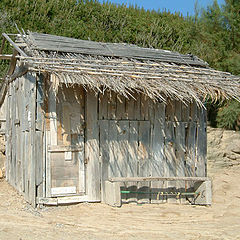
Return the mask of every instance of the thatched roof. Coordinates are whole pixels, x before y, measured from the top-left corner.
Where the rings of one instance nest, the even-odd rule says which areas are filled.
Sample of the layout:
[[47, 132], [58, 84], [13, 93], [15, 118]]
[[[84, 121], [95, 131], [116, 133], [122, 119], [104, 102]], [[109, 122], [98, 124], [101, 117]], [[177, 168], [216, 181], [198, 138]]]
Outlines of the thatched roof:
[[219, 71], [209, 68], [207, 63], [196, 57], [191, 55], [185, 55], [163, 50], [141, 48], [134, 45], [106, 43], [101, 43], [43, 34], [29, 32], [28, 34], [19, 35], [15, 42], [25, 54], [21, 53], [19, 57], [20, 61], [28, 65], [28, 69], [32, 71], [53, 73], [57, 76], [55, 84], [65, 83], [67, 85], [80, 84], [87, 88], [93, 89], [97, 92], [104, 92], [107, 88], [127, 97], [131, 96], [133, 91], [141, 92], [153, 99], [160, 99], [165, 101], [168, 97], [186, 102], [190, 102], [194, 100], [201, 105], [204, 98], [209, 97], [213, 99], [226, 99], [233, 98], [240, 99], [240, 77], [233, 76], [229, 73]]

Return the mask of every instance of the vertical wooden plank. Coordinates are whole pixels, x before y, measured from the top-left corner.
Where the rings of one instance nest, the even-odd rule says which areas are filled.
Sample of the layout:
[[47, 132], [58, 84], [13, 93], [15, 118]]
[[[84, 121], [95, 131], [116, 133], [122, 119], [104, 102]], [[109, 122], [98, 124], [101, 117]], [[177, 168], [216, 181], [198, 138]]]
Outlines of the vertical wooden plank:
[[207, 176], [207, 164], [206, 160], [207, 150], [207, 140], [206, 121], [206, 110], [202, 108], [200, 108], [198, 109], [199, 113], [199, 123], [197, 127], [197, 154], [196, 161], [197, 161], [195, 165], [196, 165], [196, 176], [200, 177], [204, 177]]
[[[151, 143], [152, 151], [152, 157], [151, 161], [152, 161], [151, 165], [152, 176], [158, 177], [160, 176], [164, 177], [165, 175], [166, 163], [166, 159], [164, 154], [164, 150], [165, 128], [165, 106], [163, 103], [157, 102], [155, 103], [151, 101], [151, 104], [154, 108], [154, 114], [150, 114], [150, 119], [153, 125], [152, 132], [152, 145]], [[151, 188], [152, 192], [164, 192], [164, 182], [152, 182], [151, 184]], [[161, 203], [166, 201], [166, 198], [162, 196], [154, 194], [152, 194], [151, 197], [151, 203]]]
[[[128, 154], [128, 150], [129, 130], [129, 121], [119, 121], [117, 125], [118, 131], [117, 145], [118, 148], [116, 153], [118, 157], [117, 158], [119, 170], [119, 175], [122, 177], [126, 177], [127, 175]], [[122, 194], [122, 200], [125, 201], [126, 201], [126, 194]], [[125, 186], [126, 188], [126, 183]]]
[[87, 160], [87, 166], [86, 170], [87, 178], [87, 196], [88, 194], [90, 200], [99, 200], [99, 202], [101, 197], [100, 194], [100, 177], [99, 154], [99, 127], [97, 122], [98, 114], [98, 99], [94, 92], [90, 90], [89, 90], [86, 97], [86, 137], [85, 152], [85, 156]]
[[[51, 145], [57, 145], [57, 122], [56, 105], [56, 93], [52, 85], [49, 90], [49, 104], [48, 102], [49, 110], [50, 126], [51, 136]], [[56, 76], [53, 74], [51, 74], [50, 78], [51, 78], [50, 82], [55, 82], [55, 80]]]
[[35, 136], [35, 154], [36, 164], [35, 171], [36, 179], [37, 195], [38, 197], [42, 197], [43, 195], [43, 185], [42, 187], [43, 181], [43, 164], [42, 157], [43, 159], [42, 153], [43, 155], [42, 135], [42, 131], [36, 131]]
[[[185, 169], [185, 175], [193, 177], [196, 176], [195, 170], [196, 156], [196, 129], [197, 131], [196, 123], [194, 122], [189, 122], [188, 127], [186, 130], [186, 149], [185, 162], [186, 160]], [[186, 188], [190, 191], [192, 191], [194, 186], [194, 183], [192, 182], [187, 182], [186, 184]]]
[[117, 150], [118, 158], [118, 165], [121, 177], [125, 177], [127, 174], [127, 170], [128, 154], [128, 150], [127, 152], [128, 147], [129, 129], [129, 122], [127, 121], [120, 121], [117, 123], [118, 133], [117, 139], [118, 145], [118, 152]]
[[118, 157], [118, 152], [117, 154], [118, 148], [118, 140], [117, 142], [118, 134], [117, 121], [109, 120], [109, 127], [108, 125], [109, 132], [110, 134], [108, 135], [109, 147], [109, 167], [108, 176], [111, 177], [120, 177], [120, 173], [117, 159]]
[[99, 120], [104, 120], [108, 119], [108, 95], [106, 91], [104, 94], [99, 94]]
[[[186, 150], [185, 141], [185, 123], [181, 122], [176, 126], [176, 144], [175, 148], [176, 154], [176, 176], [179, 177], [184, 177], [185, 175], [185, 154]], [[180, 181], [176, 183], [176, 187], [178, 192], [185, 192], [185, 183], [184, 181]], [[183, 203], [185, 198], [177, 199], [179, 203]]]
[[143, 120], [148, 120], [149, 118], [149, 100], [147, 96], [143, 94], [141, 94], [140, 101], [140, 113], [141, 111], [140, 115], [141, 113], [140, 119]]
[[[185, 123], [182, 122], [182, 103], [179, 101], [175, 101], [175, 121], [176, 125], [175, 130], [175, 147], [176, 167], [176, 176], [178, 177], [185, 176]], [[176, 191], [179, 192], [183, 192], [185, 188], [185, 184], [183, 181], [180, 181], [176, 182]], [[185, 200], [178, 198], [177, 197], [177, 202], [179, 203]]]
[[174, 101], [170, 99], [168, 99], [166, 105], [166, 111], [165, 115], [166, 121], [171, 121], [172, 123], [175, 119], [174, 118], [175, 114], [174, 116], [175, 110], [175, 101]]
[[44, 106], [44, 94], [43, 83], [44, 79], [43, 75], [37, 75], [37, 79], [36, 84], [37, 84], [36, 88], [36, 134], [35, 139], [36, 159], [36, 166], [35, 171], [36, 179], [37, 193], [37, 197], [42, 197], [44, 196], [44, 192], [45, 190], [43, 176], [44, 178], [44, 171], [45, 171], [43, 158], [45, 158], [44, 155], [43, 143], [44, 127], [44, 116], [43, 112]]
[[6, 101], [7, 106], [6, 117], [6, 130], [5, 134], [6, 144], [6, 161], [5, 165], [6, 169], [6, 179], [9, 183], [9, 174], [10, 158], [10, 153], [9, 145], [10, 139], [10, 110], [11, 112], [10, 105], [10, 85], [8, 91], [6, 95], [7, 103]]
[[190, 121], [196, 122], [198, 119], [198, 108], [196, 102], [195, 101], [191, 103], [190, 106]]
[[51, 163], [50, 152], [48, 152], [48, 145], [51, 145], [51, 140], [50, 131], [46, 131], [46, 135], [45, 139], [46, 145], [45, 150], [46, 148], [46, 190], [45, 188], [46, 192], [46, 197], [51, 197]]
[[62, 112], [63, 116], [62, 114], [63, 122], [62, 126], [63, 134], [63, 145], [71, 145], [71, 125], [70, 116], [71, 112], [70, 107], [70, 103], [66, 102], [62, 104], [63, 111]]
[[30, 82], [30, 91], [29, 89], [30, 101], [31, 101], [30, 106], [31, 117], [30, 122], [30, 139], [31, 145], [30, 150], [31, 154], [30, 163], [30, 181], [29, 185], [30, 189], [30, 201], [31, 203], [35, 208], [36, 204], [36, 171], [36, 159], [37, 161], [36, 148], [37, 146], [35, 145], [36, 137], [36, 88], [36, 75], [35, 73], [29, 74], [31, 73], [27, 74], [27, 77]]
[[85, 187], [86, 185], [85, 167], [84, 158], [84, 130], [83, 128], [80, 132], [80, 134], [78, 136], [78, 145], [82, 147], [83, 150], [79, 152], [78, 151], [79, 167], [79, 192], [81, 193], [85, 193], [86, 189]]
[[125, 114], [126, 110], [126, 102], [125, 97], [121, 96], [122, 95], [117, 95], [116, 98], [117, 104], [116, 115], [116, 119], [118, 120], [125, 119], [126, 113]]
[[135, 112], [134, 114], [135, 108], [135, 99], [131, 97], [128, 99], [126, 99], [125, 104], [126, 106], [125, 107], [126, 109], [125, 118], [131, 120], [135, 120]]
[[37, 91], [36, 96], [37, 100], [36, 113], [36, 129], [42, 131], [43, 129], [43, 117], [44, 117], [43, 113], [44, 95], [43, 84], [44, 78], [42, 74], [41, 74], [37, 76]]
[[16, 127], [15, 123], [16, 119], [16, 89], [15, 85], [16, 83], [15, 81], [11, 83], [12, 89], [12, 107], [11, 105], [12, 111], [12, 143], [11, 141], [12, 147], [12, 157], [11, 155], [12, 160], [11, 162], [12, 164], [11, 169], [12, 181], [12, 185], [16, 187], [17, 187], [16, 180], [17, 170], [16, 153], [16, 133]]
[[109, 160], [109, 142], [108, 137], [109, 131], [108, 124], [108, 120], [104, 120], [100, 121], [100, 149], [101, 167], [101, 201], [104, 202], [105, 202], [105, 181], [108, 180], [108, 176]]
[[[147, 177], [151, 175], [150, 171], [149, 171], [150, 151], [150, 122], [148, 121], [139, 121], [139, 144], [138, 148], [139, 166], [139, 176], [142, 177]], [[138, 194], [138, 202], [141, 203], [149, 203], [150, 199], [150, 194]], [[139, 183], [138, 186], [138, 190], [141, 192], [149, 192], [150, 183]]]
[[183, 104], [185, 103], [180, 104], [182, 105], [181, 108], [181, 117], [183, 122], [187, 122], [189, 121], [190, 109], [190, 105], [189, 103]]
[[[127, 147], [128, 154], [127, 169], [127, 177], [137, 177], [138, 175], [138, 127], [139, 129], [138, 122], [136, 121], [130, 121], [129, 124], [129, 141]], [[137, 191], [137, 182], [127, 183], [127, 189], [130, 191]], [[133, 193], [127, 195], [127, 201], [130, 202], [136, 202], [137, 200], [137, 194]]]
[[7, 123], [6, 128], [7, 126], [6, 132], [7, 130], [6, 135], [7, 144], [6, 147], [7, 160], [6, 169], [6, 176], [7, 180], [11, 185], [12, 181], [11, 171], [12, 163], [11, 165], [12, 159], [12, 93], [13, 95], [12, 91], [11, 82], [9, 85], [8, 95], [8, 99], [7, 108], [8, 109], [7, 114]]
[[195, 166], [196, 148], [196, 123], [194, 122], [189, 122], [187, 130], [186, 143], [186, 170], [186, 176], [191, 176], [191, 177], [195, 176]]
[[16, 167], [17, 165], [16, 174], [16, 182], [17, 188], [20, 193], [22, 193], [22, 157], [21, 153], [22, 145], [21, 140], [20, 117], [21, 113], [20, 111], [22, 104], [22, 100], [20, 97], [20, 93], [21, 89], [19, 89], [19, 79], [17, 79], [15, 80], [16, 84], [16, 119], [15, 123], [16, 131]]
[[135, 99], [134, 104], [134, 120], [141, 120], [141, 95], [138, 93], [134, 93], [133, 95]]
[[107, 93], [108, 97], [108, 110], [107, 108], [108, 113], [108, 117], [109, 121], [111, 118], [111, 120], [116, 119], [116, 114], [117, 104], [116, 97], [116, 93], [112, 91], [110, 93], [110, 91]]
[[[166, 164], [165, 175], [168, 177], [172, 177], [176, 176], [176, 164], [175, 145], [175, 130], [176, 132], [175, 124], [172, 122], [170, 121], [166, 123], [166, 130], [165, 149]], [[174, 182], [168, 181], [170, 182], [166, 182], [167, 187], [169, 192], [175, 192], [176, 188], [176, 183]], [[176, 202], [176, 198], [171, 196], [167, 198], [169, 203], [170, 202], [172, 203]]]

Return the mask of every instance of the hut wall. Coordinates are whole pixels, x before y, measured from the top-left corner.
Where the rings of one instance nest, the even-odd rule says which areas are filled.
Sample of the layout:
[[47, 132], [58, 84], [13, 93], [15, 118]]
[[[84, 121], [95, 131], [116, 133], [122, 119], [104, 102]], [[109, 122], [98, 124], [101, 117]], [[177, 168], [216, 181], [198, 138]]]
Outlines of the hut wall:
[[28, 73], [25, 75], [10, 83], [7, 97], [6, 146], [6, 177], [10, 184], [14, 186], [20, 193], [22, 193], [27, 201], [35, 205], [37, 190], [39, 191], [38, 186], [41, 185], [42, 179], [40, 167], [43, 161], [42, 142], [42, 129], [40, 126], [39, 117], [43, 118], [42, 112], [40, 112], [41, 96], [41, 92], [39, 89], [40, 78], [35, 75], [37, 74]]
[[[48, 91], [46, 105], [46, 197], [85, 195], [89, 201], [97, 201], [104, 200], [104, 181], [112, 177], [121, 177], [154, 176], [158, 177], [179, 176], [206, 176], [206, 140], [205, 111], [194, 104], [185, 105], [177, 101], [169, 101], [166, 105], [160, 102], [155, 102], [140, 94], [133, 94], [133, 98], [127, 99], [112, 92], [107, 91], [103, 94], [97, 94], [91, 90], [85, 91], [82, 87], [74, 86], [69, 88], [60, 87], [56, 96], [51, 87], [47, 87]], [[129, 189], [152, 190], [160, 191], [162, 189], [174, 190], [185, 187], [185, 183], [157, 182], [153, 183], [130, 183], [124, 186]], [[158, 202], [164, 200], [151, 200], [157, 198], [146, 194], [131, 195], [125, 196], [126, 200], [137, 200], [141, 202]]]
[[[100, 141], [101, 187], [104, 194], [104, 181], [111, 177], [129, 177], [140, 176], [144, 177], [153, 176], [159, 177], [182, 176], [206, 176], [206, 113], [204, 109], [198, 108], [195, 103], [185, 105], [181, 102], [169, 100], [166, 105], [160, 102], [154, 102], [142, 95], [134, 94], [134, 98], [128, 99], [118, 96], [114, 93], [107, 93], [99, 96], [98, 116]], [[139, 189], [143, 191], [149, 189], [158, 191], [167, 190], [185, 189], [185, 183], [164, 182], [155, 182], [151, 184], [148, 183], [130, 184], [124, 186], [128, 189]], [[155, 196], [137, 194], [139, 196], [129, 195], [125, 197], [129, 200], [137, 199], [141, 202], [158, 202]], [[188, 188], [192, 187], [189, 184]]]

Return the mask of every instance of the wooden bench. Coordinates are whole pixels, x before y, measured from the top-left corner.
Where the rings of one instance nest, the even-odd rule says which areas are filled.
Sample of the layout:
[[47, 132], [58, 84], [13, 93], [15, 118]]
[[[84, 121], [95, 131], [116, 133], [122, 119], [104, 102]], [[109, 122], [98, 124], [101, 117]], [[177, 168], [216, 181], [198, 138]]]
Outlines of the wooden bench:
[[[176, 181], [194, 182], [194, 193], [191, 194], [194, 195], [194, 200], [193, 204], [198, 205], [211, 205], [212, 201], [212, 199], [211, 180], [209, 178], [205, 177], [116, 177], [114, 178], [109, 178], [109, 180], [105, 182], [105, 188], [104, 199], [105, 203], [111, 206], [117, 207], [121, 207], [122, 203], [121, 194], [121, 186], [123, 183], [132, 182], [143, 182], [164, 181]], [[176, 193], [176, 195], [178, 194], [182, 194], [180, 193]], [[189, 193], [185, 193], [186, 195]], [[174, 195], [173, 193], [170, 194]]]

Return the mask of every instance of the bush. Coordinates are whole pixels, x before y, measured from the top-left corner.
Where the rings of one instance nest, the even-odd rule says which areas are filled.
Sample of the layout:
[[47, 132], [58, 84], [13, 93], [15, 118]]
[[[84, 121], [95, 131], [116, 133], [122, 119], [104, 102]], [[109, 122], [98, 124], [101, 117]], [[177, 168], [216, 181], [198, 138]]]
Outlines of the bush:
[[240, 102], [234, 100], [229, 102], [228, 102], [221, 108], [219, 110], [217, 114], [217, 126], [222, 128], [229, 129], [239, 130], [240, 126]]

